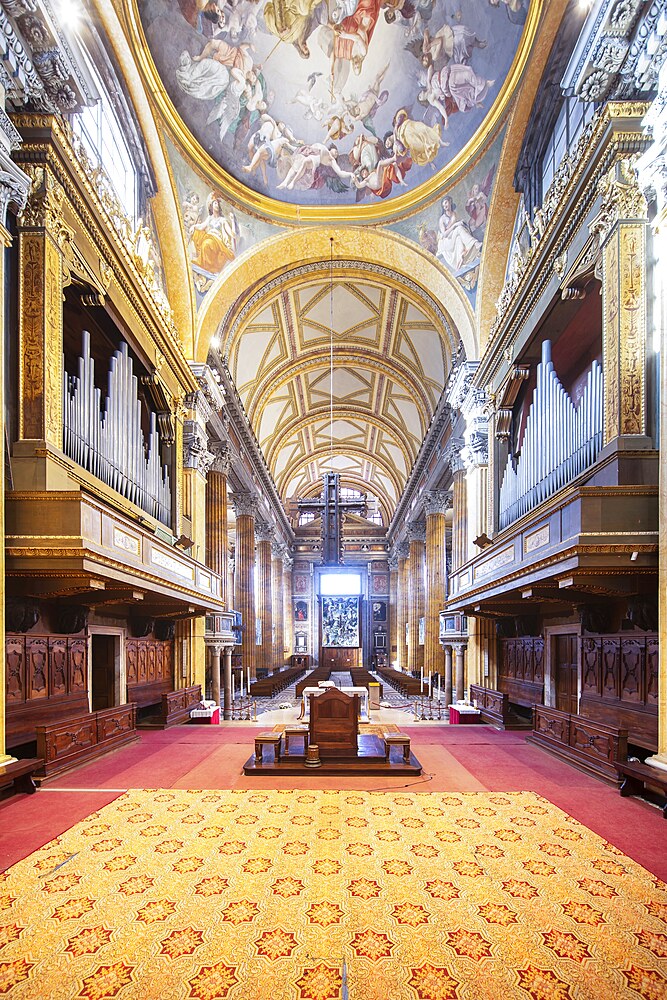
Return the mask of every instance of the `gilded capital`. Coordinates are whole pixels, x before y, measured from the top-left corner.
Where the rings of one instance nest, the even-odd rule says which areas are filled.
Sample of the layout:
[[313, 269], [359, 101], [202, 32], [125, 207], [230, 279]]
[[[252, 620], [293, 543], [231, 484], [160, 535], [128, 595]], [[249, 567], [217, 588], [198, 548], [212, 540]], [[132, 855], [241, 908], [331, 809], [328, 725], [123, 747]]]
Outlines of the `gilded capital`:
[[30, 189], [25, 207], [20, 220], [22, 228], [40, 228], [48, 230], [59, 242], [64, 226], [62, 215], [65, 193], [63, 187], [48, 169], [38, 164], [26, 164], [26, 173], [30, 180]]
[[597, 239], [600, 246], [605, 243], [617, 223], [624, 220], [635, 221], [645, 221], [647, 217], [647, 204], [645, 195], [640, 186], [634, 162], [635, 158], [623, 158], [616, 162], [602, 179], [599, 186], [601, 201], [600, 211], [590, 226], [590, 233]]

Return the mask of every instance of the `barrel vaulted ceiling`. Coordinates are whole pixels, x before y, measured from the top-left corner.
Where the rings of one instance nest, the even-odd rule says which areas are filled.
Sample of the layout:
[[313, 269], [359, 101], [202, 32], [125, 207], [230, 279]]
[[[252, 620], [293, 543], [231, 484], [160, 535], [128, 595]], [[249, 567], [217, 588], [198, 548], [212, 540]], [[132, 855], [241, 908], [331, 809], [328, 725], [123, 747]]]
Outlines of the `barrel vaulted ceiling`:
[[388, 521], [402, 492], [445, 383], [453, 345], [433, 307], [414, 292], [378, 274], [361, 276], [338, 266], [327, 275], [326, 266], [306, 280], [297, 276], [286, 278], [249, 311], [227, 342], [221, 345], [240, 396], [279, 491], [285, 503], [318, 490], [325, 470], [339, 471], [345, 484], [376, 496]]

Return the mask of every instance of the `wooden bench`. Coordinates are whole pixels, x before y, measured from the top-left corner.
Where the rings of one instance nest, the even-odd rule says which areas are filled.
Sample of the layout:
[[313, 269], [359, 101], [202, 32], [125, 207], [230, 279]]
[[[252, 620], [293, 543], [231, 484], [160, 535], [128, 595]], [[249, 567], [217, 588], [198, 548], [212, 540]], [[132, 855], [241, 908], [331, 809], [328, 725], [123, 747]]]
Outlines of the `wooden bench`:
[[401, 746], [403, 757], [404, 762], [409, 764], [411, 755], [410, 742], [410, 737], [405, 734], [399, 733], [383, 733], [385, 752], [385, 761], [389, 761], [391, 746]]
[[618, 766], [627, 759], [627, 731], [598, 723], [593, 720], [536, 704], [533, 708], [533, 730], [526, 736], [526, 740], [594, 776], [616, 785], [618, 781]]
[[37, 787], [33, 779], [33, 775], [41, 766], [44, 762], [39, 757], [11, 762], [0, 766], [0, 788], [12, 786], [15, 793], [24, 793], [31, 794], [36, 791]]
[[483, 721], [504, 730], [516, 730], [531, 729], [532, 723], [529, 719], [520, 717], [512, 707], [507, 693], [477, 685], [470, 685], [470, 698], [476, 702]]
[[649, 785], [661, 791], [665, 802], [661, 805], [663, 816], [667, 820], [667, 771], [636, 761], [623, 761], [616, 764], [619, 777], [624, 779], [619, 790], [621, 796], [626, 797], [642, 794]]
[[289, 754], [289, 741], [294, 738], [303, 739], [303, 752], [305, 756], [309, 733], [309, 729], [307, 725], [300, 726], [294, 725], [296, 726], [287, 726], [284, 731], [285, 743], [285, 754]]
[[83, 715], [58, 723], [37, 727], [37, 752], [42, 759], [39, 765], [38, 778], [48, 777], [89, 761], [109, 751], [115, 750], [139, 739], [136, 729], [136, 704], [130, 704]]
[[268, 745], [272, 746], [274, 751], [274, 759], [276, 763], [280, 761], [281, 757], [281, 747], [282, 733], [265, 732], [258, 734], [255, 738], [255, 761], [260, 764], [262, 761], [263, 746]]

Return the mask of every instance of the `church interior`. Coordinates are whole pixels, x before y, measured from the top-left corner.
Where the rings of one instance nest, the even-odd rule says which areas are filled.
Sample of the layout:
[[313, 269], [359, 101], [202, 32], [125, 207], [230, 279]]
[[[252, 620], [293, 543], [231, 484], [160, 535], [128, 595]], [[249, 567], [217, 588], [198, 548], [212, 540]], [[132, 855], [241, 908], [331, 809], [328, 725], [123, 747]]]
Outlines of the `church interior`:
[[363, 1000], [598, 1000], [667, 997], [667, 0], [0, 0], [0, 230], [2, 490], [0, 549], [5, 585], [0, 620], [0, 994], [16, 1000]]

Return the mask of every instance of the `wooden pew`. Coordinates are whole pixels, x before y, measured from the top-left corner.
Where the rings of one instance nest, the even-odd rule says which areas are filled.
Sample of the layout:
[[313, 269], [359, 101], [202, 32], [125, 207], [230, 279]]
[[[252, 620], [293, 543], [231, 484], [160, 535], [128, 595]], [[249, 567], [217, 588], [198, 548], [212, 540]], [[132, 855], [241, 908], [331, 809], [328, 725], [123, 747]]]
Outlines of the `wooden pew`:
[[578, 715], [563, 712], [537, 704], [533, 708], [533, 730], [525, 739], [582, 770], [609, 783], [618, 784], [618, 766], [627, 760], [627, 731], [598, 723]]
[[518, 730], [531, 729], [532, 722], [519, 716], [513, 709], [510, 703], [509, 697], [506, 693], [476, 685], [470, 685], [470, 699], [477, 702], [477, 706], [481, 714], [482, 721], [495, 726], [503, 730]]
[[57, 723], [37, 727], [37, 754], [42, 759], [41, 766], [34, 772], [38, 778], [49, 777], [96, 758], [110, 751], [137, 740], [136, 723], [136, 707], [134, 703], [83, 715]]

